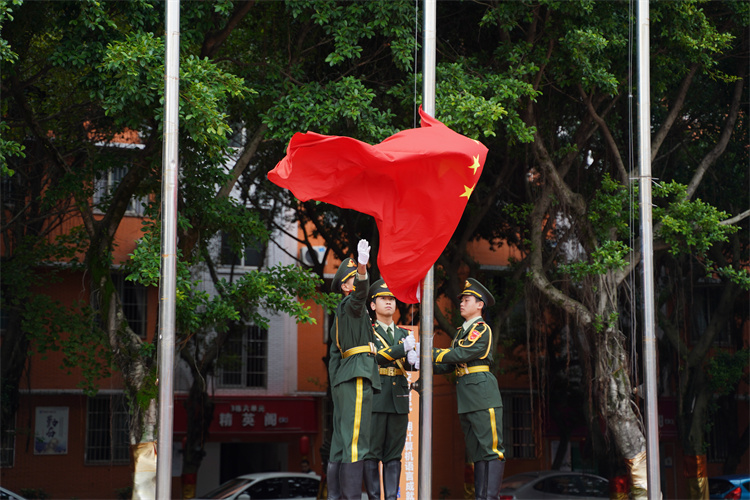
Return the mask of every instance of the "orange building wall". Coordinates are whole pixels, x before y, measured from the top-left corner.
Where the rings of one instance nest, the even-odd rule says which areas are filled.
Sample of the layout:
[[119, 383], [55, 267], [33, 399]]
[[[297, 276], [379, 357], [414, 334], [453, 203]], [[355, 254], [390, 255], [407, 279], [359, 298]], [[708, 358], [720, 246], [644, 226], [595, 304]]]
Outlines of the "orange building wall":
[[[132, 485], [131, 465], [85, 465], [84, 456], [86, 437], [86, 416], [87, 400], [85, 396], [57, 395], [22, 395], [17, 419], [17, 429], [15, 463], [13, 467], [0, 469], [0, 483], [12, 491], [19, 492], [23, 488], [41, 489], [52, 499], [77, 498], [88, 499], [117, 499], [116, 490]], [[52, 407], [57, 406], [69, 408], [68, 445], [68, 453], [63, 455], [35, 455], [33, 450], [34, 442], [35, 410], [37, 406]]]
[[[83, 378], [80, 368], [73, 367], [69, 375], [65, 369], [60, 369], [64, 357], [60, 351], [49, 351], [45, 353], [36, 353], [28, 359], [29, 378], [22, 379], [21, 390], [29, 387], [49, 389], [76, 389]], [[41, 291], [64, 305], [71, 305], [77, 301], [87, 301], [90, 296], [88, 282], [84, 276], [79, 273], [63, 273], [61, 282], [52, 283]], [[155, 286], [148, 290], [147, 321], [146, 331], [148, 339], [152, 339], [157, 329], [158, 305], [158, 290]], [[115, 369], [112, 376], [97, 381], [100, 389], [122, 389], [122, 381], [120, 373]]]
[[305, 305], [311, 307], [311, 315], [316, 319], [317, 323], [313, 325], [299, 324], [297, 331], [297, 383], [298, 391], [326, 393], [328, 380], [323, 359], [326, 355], [326, 345], [324, 341], [325, 311], [319, 306], [307, 301]]

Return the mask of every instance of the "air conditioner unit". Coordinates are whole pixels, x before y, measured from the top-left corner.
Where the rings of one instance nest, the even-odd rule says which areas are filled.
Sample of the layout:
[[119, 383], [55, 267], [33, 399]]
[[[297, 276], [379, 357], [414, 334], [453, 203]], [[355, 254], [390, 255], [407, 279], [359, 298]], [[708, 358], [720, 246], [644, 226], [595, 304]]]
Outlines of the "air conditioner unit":
[[325, 246], [313, 246], [311, 252], [309, 248], [303, 247], [300, 252], [300, 260], [306, 265], [313, 265], [317, 263], [324, 263], [323, 259], [324, 259], [326, 248]]

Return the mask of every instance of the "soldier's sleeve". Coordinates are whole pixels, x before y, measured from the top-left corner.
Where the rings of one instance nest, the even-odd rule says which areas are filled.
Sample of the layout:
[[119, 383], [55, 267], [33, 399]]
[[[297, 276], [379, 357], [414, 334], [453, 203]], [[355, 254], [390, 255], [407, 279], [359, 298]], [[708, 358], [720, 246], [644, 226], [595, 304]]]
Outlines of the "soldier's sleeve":
[[355, 290], [350, 295], [351, 299], [346, 304], [346, 312], [353, 317], [359, 318], [360, 317], [367, 314], [366, 301], [367, 303], [369, 284], [369, 273], [365, 280], [359, 280], [359, 275], [355, 273]]
[[387, 364], [391, 363], [397, 359], [404, 358], [405, 356], [405, 352], [404, 347], [402, 342], [399, 342], [397, 345], [380, 349], [378, 351], [376, 355], [376, 361], [380, 364]]
[[487, 357], [490, 351], [492, 342], [492, 335], [490, 327], [486, 324], [481, 322], [474, 325], [470, 333], [466, 338], [459, 340], [455, 347], [442, 349], [438, 348], [433, 348], [433, 362], [438, 364], [445, 363], [450, 363], [454, 364], [467, 362], [478, 359], [483, 359]]
[[[447, 374], [453, 372], [455, 369], [455, 365], [446, 363], [433, 363], [433, 374]], [[434, 360], [434, 355], [433, 358]]]

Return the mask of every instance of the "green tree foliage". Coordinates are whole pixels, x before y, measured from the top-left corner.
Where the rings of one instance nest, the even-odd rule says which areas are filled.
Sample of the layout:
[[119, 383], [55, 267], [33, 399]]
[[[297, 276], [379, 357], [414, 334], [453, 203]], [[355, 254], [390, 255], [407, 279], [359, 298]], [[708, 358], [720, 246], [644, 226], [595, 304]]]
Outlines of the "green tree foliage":
[[[608, 423], [607, 439], [600, 439], [600, 457], [613, 456], [605, 446], [612, 442], [619, 457], [631, 458], [643, 448], [644, 435], [632, 405], [634, 361], [629, 358], [639, 320], [626, 325], [623, 305], [637, 303], [632, 292], [640, 260], [634, 120], [634, 13], [627, 1], [492, 1], [484, 2], [438, 2], [436, 117], [457, 131], [483, 142], [491, 149], [482, 177], [452, 240], [437, 263], [436, 295], [454, 299], [466, 268], [477, 277], [483, 270], [468, 254], [468, 242], [482, 238], [494, 248], [509, 244], [522, 254], [501, 279], [485, 276], [500, 298], [494, 312], [497, 331], [517, 316], [519, 300], [526, 298], [527, 321], [544, 317], [543, 308], [555, 311], [577, 351], [587, 402], [586, 414], [593, 432], [600, 416]], [[377, 143], [398, 130], [415, 126], [416, 106], [421, 100], [420, 19], [413, 2], [336, 2], [332, 1], [241, 2], [223, 1], [181, 3], [179, 246], [183, 262], [212, 269], [211, 238], [223, 230], [238, 249], [281, 233], [310, 246], [310, 237], [324, 237], [329, 253], [343, 259], [361, 236], [371, 240], [377, 253], [377, 232], [372, 218], [316, 202], [301, 203], [266, 180], [265, 174], [279, 161], [292, 134], [309, 130]], [[103, 292], [98, 311], [117, 310], [110, 274], [114, 233], [134, 197], [145, 197], [158, 208], [163, 112], [163, 3], [148, 1], [112, 2], [85, 1], [7, 2], [0, 5], [2, 78], [2, 172], [4, 185], [13, 189], [14, 207], [3, 212], [4, 264], [26, 274], [3, 275], [3, 304], [25, 305], [38, 291], [39, 263], [60, 259], [50, 247], [64, 246], [87, 269], [94, 290]], [[747, 100], [746, 58], [750, 9], [746, 2], [680, 1], [651, 3], [651, 146], [655, 188], [655, 245], [658, 265], [674, 280], [663, 284], [666, 300], [676, 300], [707, 274], [720, 281], [723, 324], [733, 319], [734, 303], [749, 280], [742, 263], [746, 262], [748, 122], [739, 105]], [[271, 269], [267, 272], [229, 282], [213, 281], [222, 296], [213, 300], [200, 294], [188, 274], [183, 276], [181, 326], [203, 334], [209, 326], [229, 335], [237, 318], [264, 321], [237, 303], [258, 295], [281, 299], [293, 282], [305, 290], [316, 283], [291, 270]], [[117, 353], [112, 360], [133, 384], [134, 394], [144, 387], [154, 366], [139, 340], [121, 322], [101, 324], [101, 344]], [[720, 322], [700, 334], [696, 345], [681, 341], [679, 316], [659, 318], [674, 359], [689, 361], [692, 376], [683, 379], [682, 400], [706, 386], [705, 363]], [[135, 252], [138, 280], [155, 278], [155, 227]], [[129, 168], [118, 187], [92, 205], [96, 177], [125, 162]], [[143, 147], [126, 149], [101, 147], [126, 129], [137, 131]], [[20, 342], [29, 342], [20, 325], [31, 313], [11, 307]], [[538, 338], [562, 331], [531, 322], [529, 332]], [[58, 237], [62, 225], [80, 227], [66, 243]], [[452, 331], [451, 321], [434, 308], [441, 330]], [[287, 229], [291, 221], [312, 229], [301, 235]], [[684, 421], [683, 434], [706, 428]], [[684, 315], [687, 302], [669, 310]], [[3, 338], [3, 380], [8, 365]], [[9, 295], [5, 283], [21, 283]], [[92, 314], [82, 308], [79, 317], [88, 321]], [[541, 386], [544, 373], [531, 375]], [[322, 277], [320, 262], [311, 269]], [[687, 441], [701, 444], [702, 434]]]

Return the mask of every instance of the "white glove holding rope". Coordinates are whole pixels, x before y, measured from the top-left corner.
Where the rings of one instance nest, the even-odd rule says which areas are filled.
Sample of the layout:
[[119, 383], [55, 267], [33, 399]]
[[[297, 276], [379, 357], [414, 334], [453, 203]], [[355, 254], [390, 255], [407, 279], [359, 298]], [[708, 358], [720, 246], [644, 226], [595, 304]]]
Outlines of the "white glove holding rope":
[[420, 343], [416, 341], [415, 350], [411, 350], [407, 352], [407, 361], [412, 365], [415, 370], [420, 370]]
[[361, 239], [358, 244], [357, 248], [358, 254], [357, 260], [359, 264], [365, 265], [368, 263], [369, 259], [370, 250], [371, 248], [369, 244], [366, 239]]
[[404, 348], [406, 352], [413, 351], [415, 347], [416, 343], [416, 341], [413, 335], [409, 334], [406, 338], [403, 339], [403, 342]]

